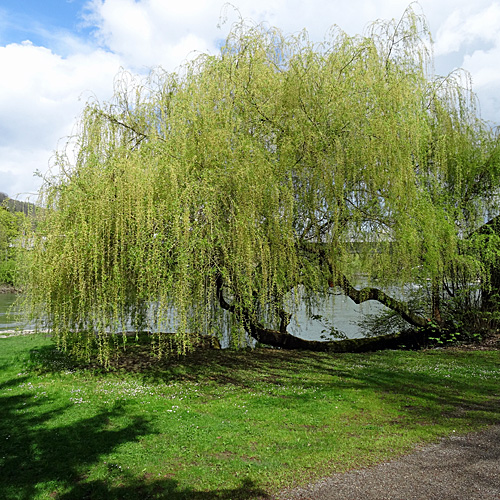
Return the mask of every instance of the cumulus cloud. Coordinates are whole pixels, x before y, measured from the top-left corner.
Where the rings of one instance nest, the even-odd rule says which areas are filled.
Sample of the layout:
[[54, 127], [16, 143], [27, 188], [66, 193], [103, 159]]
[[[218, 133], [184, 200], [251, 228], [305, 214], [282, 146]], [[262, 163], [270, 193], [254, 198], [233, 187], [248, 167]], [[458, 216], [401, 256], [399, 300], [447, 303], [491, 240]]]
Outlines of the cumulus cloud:
[[36, 46], [28, 41], [19, 44], [11, 44], [0, 48], [0, 66], [4, 69], [0, 81], [0, 173], [1, 181], [0, 190], [13, 194], [24, 192], [20, 185], [26, 185], [29, 191], [41, 182], [31, 177], [35, 170], [45, 171], [50, 157], [61, 138], [70, 134], [77, 118], [81, 112], [84, 103], [93, 93], [109, 98], [112, 93], [113, 78], [120, 66], [120, 59], [113, 54], [99, 49], [85, 54], [79, 53], [64, 58], [45, 47]]
[[473, 42], [482, 42], [488, 44], [497, 44], [500, 40], [500, 4], [494, 3], [476, 12], [471, 12], [472, 5], [455, 11], [448, 17], [437, 33], [438, 40], [435, 47], [437, 55], [458, 51], [463, 47], [469, 46]]
[[[233, 22], [242, 18], [277, 26], [287, 33], [296, 32], [306, 27], [312, 40], [322, 40], [332, 25], [337, 25], [351, 35], [363, 32], [367, 25], [378, 19], [400, 18], [409, 4], [408, 0], [387, 0], [381, 3], [370, 0], [352, 0], [347, 9], [341, 1], [301, 0], [233, 0], [230, 5], [220, 0], [185, 0], [181, 2], [158, 0], [91, 0], [87, 5], [87, 19], [94, 27], [97, 40], [107, 49], [120, 55], [126, 67], [145, 73], [149, 68], [159, 65], [168, 70], [173, 70], [184, 60], [201, 52], [217, 53], [217, 41], [225, 38]], [[476, 0], [473, 5], [467, 0], [460, 0], [437, 2], [433, 0], [420, 0], [419, 4], [411, 6], [419, 14], [427, 15], [436, 42], [434, 50], [438, 58], [438, 73], [447, 73], [457, 67], [462, 67], [474, 73], [474, 84], [486, 97], [487, 89], [498, 83], [496, 72], [500, 42], [500, 3], [489, 0]], [[468, 53], [472, 46], [477, 48], [478, 43], [485, 45], [483, 50]], [[490, 113], [490, 118], [500, 120], [500, 111]], [[458, 55], [448, 56], [456, 51]], [[488, 106], [487, 111], [496, 107]]]
[[347, 9], [343, 2], [314, 0], [242, 0], [226, 3], [222, 0], [185, 0], [181, 2], [158, 0], [91, 0], [87, 5], [87, 22], [95, 28], [95, 36], [102, 45], [121, 56], [128, 66], [140, 71], [159, 65], [168, 70], [173, 70], [185, 59], [202, 52], [217, 53], [217, 40], [225, 39], [232, 24], [241, 18], [276, 26], [289, 34], [307, 28], [311, 39], [322, 40], [330, 28], [335, 25], [352, 35], [363, 32], [366, 25], [378, 19], [400, 18], [409, 4], [407, 0], [387, 0], [381, 4], [368, 0], [354, 0]]
[[214, 9], [215, 2], [199, 0], [188, 0], [181, 2], [166, 2], [158, 0], [151, 0], [136, 2], [132, 0], [95, 0], [87, 4], [87, 22], [96, 27], [95, 34], [98, 41], [104, 46], [121, 57], [129, 68], [142, 72], [156, 66], [161, 66], [169, 70], [175, 69], [183, 60], [196, 52], [214, 52], [220, 7]]
[[49, 166], [49, 160], [52, 154], [51, 150], [44, 147], [18, 148], [4, 146], [0, 146], [0, 156], [1, 160], [0, 167], [0, 192], [3, 192], [16, 199], [28, 200], [34, 202], [36, 201], [38, 191], [42, 183], [42, 179], [34, 172], [47, 173]]
[[500, 123], [500, 101], [498, 97], [498, 89], [500, 85], [500, 69], [498, 63], [500, 59], [500, 2], [487, 3], [481, 2], [464, 6], [452, 12], [438, 31], [435, 49], [436, 54], [441, 56], [455, 53], [458, 57], [455, 65], [466, 70], [472, 75], [473, 88], [480, 96], [482, 115], [493, 122]]

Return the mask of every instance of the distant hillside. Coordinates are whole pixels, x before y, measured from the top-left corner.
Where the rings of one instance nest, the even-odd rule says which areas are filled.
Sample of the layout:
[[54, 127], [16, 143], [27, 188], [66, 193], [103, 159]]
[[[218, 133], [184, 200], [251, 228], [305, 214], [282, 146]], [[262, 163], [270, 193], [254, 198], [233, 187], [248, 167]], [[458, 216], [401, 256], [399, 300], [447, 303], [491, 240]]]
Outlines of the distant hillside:
[[32, 203], [15, 200], [11, 199], [6, 193], [0, 192], [0, 205], [6, 206], [10, 211], [19, 212], [23, 212], [27, 215], [29, 214], [33, 214], [36, 206]]

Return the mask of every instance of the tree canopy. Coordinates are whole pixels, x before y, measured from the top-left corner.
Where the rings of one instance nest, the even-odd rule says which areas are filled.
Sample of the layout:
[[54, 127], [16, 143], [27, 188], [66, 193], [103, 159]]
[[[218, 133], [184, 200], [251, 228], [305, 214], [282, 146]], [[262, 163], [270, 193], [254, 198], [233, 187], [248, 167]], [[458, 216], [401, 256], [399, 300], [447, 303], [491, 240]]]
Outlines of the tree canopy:
[[[46, 182], [41, 192], [41, 203], [47, 209], [40, 213], [26, 274], [32, 315], [45, 321], [61, 343], [84, 354], [97, 334], [103, 360], [108, 354], [107, 333], [125, 330], [127, 324], [159, 333], [151, 337], [158, 354], [168, 348], [162, 332], [175, 331], [179, 352], [190, 350], [193, 331], [229, 337], [238, 345], [247, 333], [262, 342], [294, 347], [286, 327], [299, 302], [323, 296], [335, 285], [357, 302], [376, 298], [415, 325], [425, 325], [432, 312], [411, 310], [406, 303], [381, 291], [391, 285], [436, 283], [453, 268], [476, 278], [481, 272], [481, 260], [463, 250], [462, 240], [484, 222], [484, 217], [496, 209], [500, 163], [498, 141], [493, 129], [480, 119], [467, 74], [460, 72], [437, 78], [432, 70], [432, 42], [424, 19], [408, 9], [400, 20], [374, 23], [363, 36], [349, 36], [334, 26], [322, 43], [313, 43], [305, 32], [287, 36], [275, 28], [243, 22], [234, 26], [218, 55], [203, 55], [172, 73], [156, 69], [144, 81], [124, 72], [117, 77], [115, 97], [109, 102], [88, 102], [73, 143], [76, 160], [71, 163], [63, 150], [55, 158], [60, 173]], [[378, 286], [355, 289], [359, 274]]]

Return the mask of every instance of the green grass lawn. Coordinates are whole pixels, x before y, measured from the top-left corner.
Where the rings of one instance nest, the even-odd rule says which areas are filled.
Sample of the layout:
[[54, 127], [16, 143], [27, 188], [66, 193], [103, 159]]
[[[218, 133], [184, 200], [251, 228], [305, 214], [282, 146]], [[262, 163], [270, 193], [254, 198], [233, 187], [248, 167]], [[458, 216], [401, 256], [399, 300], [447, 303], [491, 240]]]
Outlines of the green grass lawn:
[[54, 349], [50, 339], [33, 335], [0, 339], [0, 499], [240, 499], [275, 498], [281, 489], [306, 482], [331, 473], [366, 466], [411, 451], [417, 445], [453, 433], [463, 433], [500, 421], [500, 351], [433, 350], [416, 352], [391, 351], [368, 354], [324, 354], [260, 349], [253, 351], [204, 351], [183, 359], [149, 363], [144, 353], [116, 361], [113, 372], [78, 367]]

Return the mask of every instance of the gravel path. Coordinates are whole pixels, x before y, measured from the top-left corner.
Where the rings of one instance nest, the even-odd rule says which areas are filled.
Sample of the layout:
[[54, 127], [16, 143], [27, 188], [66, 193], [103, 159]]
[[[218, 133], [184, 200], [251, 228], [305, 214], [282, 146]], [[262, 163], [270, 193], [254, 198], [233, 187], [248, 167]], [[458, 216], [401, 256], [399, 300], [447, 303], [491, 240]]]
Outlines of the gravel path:
[[444, 439], [438, 444], [426, 446], [411, 454], [396, 460], [376, 466], [341, 474], [336, 474], [317, 483], [287, 492], [275, 500], [500, 500], [500, 424], [483, 431], [462, 436], [454, 436]]

